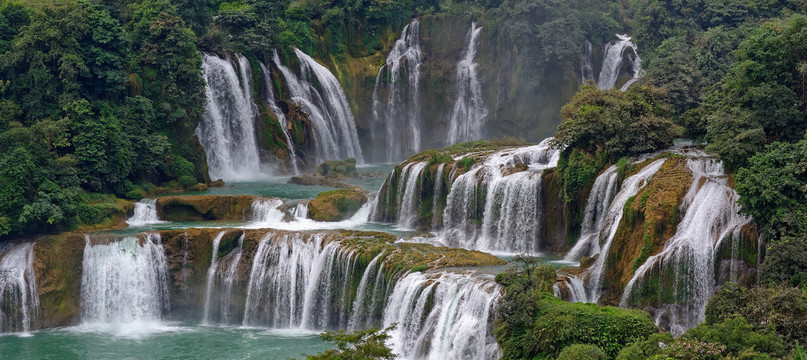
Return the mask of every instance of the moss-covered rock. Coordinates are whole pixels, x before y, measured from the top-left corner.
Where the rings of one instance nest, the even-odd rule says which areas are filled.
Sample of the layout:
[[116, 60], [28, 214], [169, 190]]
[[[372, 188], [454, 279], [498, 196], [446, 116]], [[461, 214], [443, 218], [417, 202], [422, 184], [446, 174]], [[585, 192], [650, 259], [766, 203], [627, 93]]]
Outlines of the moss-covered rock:
[[617, 305], [623, 289], [631, 278], [636, 269], [640, 266], [651, 256], [661, 251], [666, 243], [675, 233], [680, 217], [678, 208], [692, 183], [693, 176], [687, 165], [687, 158], [680, 156], [670, 156], [646, 186], [624, 205], [623, 215], [606, 262], [604, 281], [603, 303]]
[[346, 220], [355, 214], [367, 201], [367, 197], [364, 191], [356, 188], [351, 189], [345, 189], [329, 191], [321, 193], [314, 199], [309, 202], [308, 206], [309, 214], [309, 218], [318, 221], [324, 221], [329, 222]]
[[40, 306], [38, 327], [46, 328], [72, 325], [78, 323], [80, 316], [80, 296], [81, 276], [83, 264], [83, 252], [85, 244], [84, 236], [79, 233], [65, 233], [39, 240], [34, 247], [34, 270], [36, 277]]
[[156, 205], [158, 214], [162, 220], [171, 221], [199, 221], [222, 220], [242, 220], [246, 218], [254, 200], [260, 197], [243, 195], [235, 196], [201, 195], [203, 196], [171, 196], [158, 198]]
[[316, 175], [331, 179], [351, 179], [359, 177], [356, 167], [356, 158], [350, 158], [344, 161], [334, 160], [326, 161], [318, 165], [315, 171], [315, 175]]

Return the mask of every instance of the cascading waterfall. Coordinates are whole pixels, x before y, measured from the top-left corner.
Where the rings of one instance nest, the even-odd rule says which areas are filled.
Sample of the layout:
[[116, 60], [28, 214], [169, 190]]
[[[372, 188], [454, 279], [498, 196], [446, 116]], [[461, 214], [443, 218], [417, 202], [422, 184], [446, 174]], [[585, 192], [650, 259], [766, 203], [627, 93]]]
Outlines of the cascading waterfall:
[[133, 237], [128, 237], [106, 244], [93, 245], [88, 235], [86, 239], [83, 258], [83, 268], [81, 282], [81, 318], [84, 323], [122, 323], [142, 321], [159, 321], [169, 312], [167, 263], [159, 233], [149, 233], [144, 240]]
[[[643, 296], [657, 297], [663, 305], [656, 315], [657, 324], [665, 317], [672, 333], [678, 335], [704, 320], [706, 305], [718, 286], [715, 274], [717, 249], [726, 241], [739, 242], [742, 228], [750, 223], [751, 219], [739, 214], [738, 195], [728, 184], [728, 176], [724, 173], [722, 165], [718, 160], [707, 158], [688, 158], [688, 166], [694, 175], [692, 184], [679, 209], [683, 215], [674, 236], [668, 240], [661, 252], [648, 258], [636, 271], [624, 290], [619, 306], [628, 307]], [[659, 286], [658, 293], [646, 293], [642, 286], [649, 276], [658, 276]], [[672, 302], [662, 299], [662, 292], [670, 292]], [[667, 280], [666, 272], [673, 272], [672, 278]], [[667, 291], [661, 290], [662, 284], [666, 284]]]
[[602, 66], [597, 84], [600, 89], [605, 90], [613, 89], [619, 77], [621, 71], [626, 49], [631, 48], [636, 56], [632, 63], [633, 78], [624, 84], [621, 90], [624, 91], [631, 85], [637, 81], [640, 75], [640, 59], [638, 55], [636, 44], [632, 42], [630, 36], [617, 34], [619, 40], [612, 44], [610, 43], [606, 45], [604, 57]]
[[283, 221], [286, 214], [282, 211], [283, 201], [275, 198], [260, 198], [254, 200], [251, 205], [251, 216], [250, 220], [253, 222], [262, 223], [277, 223]]
[[496, 359], [501, 356], [501, 351], [492, 333], [492, 328], [495, 309], [502, 291], [490, 275], [443, 272], [435, 273], [410, 273], [396, 284], [385, 311], [384, 326], [389, 326], [394, 323], [398, 324], [397, 328], [392, 332], [390, 341], [394, 352], [404, 359]]
[[585, 84], [589, 81], [594, 81], [594, 75], [592, 53], [592, 43], [586, 39], [583, 43], [580, 56], [581, 76], [582, 83]]
[[202, 119], [195, 131], [206, 153], [210, 176], [214, 179], [239, 180], [254, 178], [260, 174], [260, 161], [254, 121], [257, 115], [257, 110], [252, 98], [251, 72], [249, 62], [240, 54], [236, 55], [240, 76], [231, 60], [212, 55], [203, 54], [202, 72], [206, 81], [207, 104]]
[[354, 253], [342, 251], [338, 242], [327, 242], [323, 234], [276, 234], [270, 233], [261, 240], [253, 260], [248, 287], [243, 325], [267, 325], [277, 328], [290, 328], [325, 329], [346, 328], [350, 314], [352, 284], [357, 271]]
[[433, 227], [436, 227], [440, 220], [441, 213], [438, 210], [441, 197], [442, 199], [443, 186], [443, 182], [442, 180], [445, 164], [440, 164], [437, 169], [435, 176], [435, 183], [432, 208], [433, 210], [434, 208], [432, 222]]
[[292, 168], [293, 173], [296, 174], [300, 172], [297, 155], [296, 154], [293, 141], [289, 131], [288, 122], [286, 116], [277, 104], [274, 92], [274, 84], [271, 77], [271, 72], [262, 62], [260, 65], [262, 69], [265, 93], [264, 102], [277, 119], [283, 132], [289, 154], [289, 158]]
[[642, 168], [639, 172], [629, 177], [624, 180], [619, 192], [614, 196], [605, 219], [605, 222], [597, 238], [600, 242], [605, 241], [593, 266], [587, 270], [585, 275], [587, 294], [587, 301], [595, 303], [599, 301], [601, 291], [606, 259], [623, 215], [623, 209], [624, 205], [628, 199], [636, 195], [658, 171], [666, 160], [662, 158], [655, 161]]
[[304, 201], [302, 201], [296, 205], [293, 214], [294, 218], [299, 220], [302, 219], [307, 219], [308, 217], [308, 203]]
[[446, 145], [449, 145], [464, 141], [480, 139], [483, 135], [484, 122], [488, 113], [482, 95], [481, 83], [478, 78], [476, 58], [478, 41], [482, 29], [473, 22], [467, 36], [467, 43], [457, 67], [457, 97], [450, 120], [447, 134]]
[[39, 298], [33, 264], [34, 255], [33, 251], [35, 243], [31, 242], [16, 244], [5, 244], [0, 247], [0, 332], [28, 332], [37, 325], [37, 318], [39, 310]]
[[[447, 196], [447, 203], [443, 216], [444, 222], [441, 236], [448, 245], [496, 252], [517, 253], [536, 253], [539, 249], [539, 235], [541, 219], [541, 181], [542, 171], [556, 166], [559, 156], [559, 151], [550, 147], [549, 143], [552, 139], [546, 139], [538, 145], [520, 148], [503, 150], [489, 155], [484, 163], [457, 177]], [[509, 172], [518, 164], [528, 165], [527, 171]], [[483, 202], [484, 206], [480, 207], [479, 202]]]
[[[352, 315], [349, 321], [348, 329], [354, 330], [370, 328], [373, 324], [375, 319], [374, 313], [378, 307], [374, 301], [379, 291], [383, 291], [383, 287], [377, 281], [379, 276], [383, 277], [383, 262], [381, 267], [377, 266], [380, 259], [383, 259], [385, 254], [382, 252], [372, 259], [365, 269], [359, 284], [353, 304], [352, 309]], [[368, 292], [368, 286], [372, 288]]]
[[575, 245], [567, 254], [564, 258], [564, 261], [571, 262], [577, 262], [584, 256], [592, 256], [600, 252], [600, 248], [599, 235], [606, 221], [611, 202], [616, 193], [618, 184], [618, 176], [616, 172], [616, 166], [611, 166], [596, 178], [588, 197], [584, 213], [584, 218], [581, 228], [581, 234], [579, 239]]
[[203, 313], [203, 324], [207, 324], [209, 321], [209, 317], [211, 301], [211, 294], [215, 279], [215, 277], [218, 267], [218, 253], [221, 240], [226, 233], [226, 231], [222, 231], [214, 238], [212, 246], [212, 253], [211, 264], [208, 269], [206, 285], [205, 299]]
[[326, 68], [298, 49], [294, 51], [301, 64], [300, 75], [299, 79], [289, 68], [283, 66], [276, 51], [273, 60], [285, 79], [293, 101], [302, 106], [313, 123], [316, 142], [316, 148], [318, 160], [325, 160], [355, 158], [359, 164], [363, 163], [363, 157], [353, 117], [348, 101], [335, 76]]
[[398, 225], [403, 228], [410, 228], [414, 227], [417, 217], [417, 202], [419, 195], [418, 187], [421, 177], [420, 176], [427, 164], [423, 162], [407, 164], [402, 170], [400, 181], [400, 185], [403, 190], [399, 195], [400, 210], [398, 216]]
[[373, 95], [373, 134], [375, 141], [386, 154], [385, 160], [391, 162], [403, 159], [419, 151], [421, 144], [421, 124], [419, 104], [419, 81], [420, 67], [423, 61], [423, 55], [420, 48], [419, 29], [419, 21], [415, 19], [403, 29], [401, 36], [395, 43], [383, 66], [379, 70]]
[[133, 216], [126, 221], [130, 226], [143, 226], [145, 225], [165, 223], [159, 219], [156, 208], [156, 199], [143, 199], [136, 203]]

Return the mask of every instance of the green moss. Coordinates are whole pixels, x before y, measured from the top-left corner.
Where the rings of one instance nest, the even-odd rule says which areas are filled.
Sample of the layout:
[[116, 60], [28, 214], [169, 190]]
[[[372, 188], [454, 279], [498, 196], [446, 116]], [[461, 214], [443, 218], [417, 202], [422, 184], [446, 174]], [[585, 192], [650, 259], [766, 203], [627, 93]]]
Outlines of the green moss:
[[314, 199], [309, 202], [309, 217], [314, 220], [319, 221], [340, 221], [350, 218], [363, 204], [367, 202], [367, 198], [363, 191], [355, 189], [341, 189], [321, 193]]

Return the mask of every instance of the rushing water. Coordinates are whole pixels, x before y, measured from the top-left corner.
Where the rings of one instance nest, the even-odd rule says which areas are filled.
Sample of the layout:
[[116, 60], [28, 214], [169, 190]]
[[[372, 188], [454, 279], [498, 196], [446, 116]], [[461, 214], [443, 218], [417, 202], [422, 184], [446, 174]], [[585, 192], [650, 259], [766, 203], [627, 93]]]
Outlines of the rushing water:
[[300, 172], [299, 163], [298, 165], [299, 160], [295, 151], [293, 140], [289, 132], [288, 122], [285, 115], [278, 105], [276, 101], [274, 90], [274, 83], [272, 79], [270, 70], [262, 63], [260, 64], [263, 75], [263, 86], [265, 93], [263, 100], [273, 114], [277, 119], [283, 132], [285, 139], [285, 145], [288, 147], [289, 157], [293, 173], [296, 174]]
[[499, 347], [492, 335], [493, 315], [502, 290], [493, 280], [492, 276], [444, 272], [436, 273], [411, 273], [398, 282], [390, 298], [384, 317], [385, 327], [397, 322], [397, 328], [392, 332], [391, 341], [394, 352], [404, 359], [494, 359], [502, 356]]
[[421, 124], [419, 104], [420, 65], [425, 60], [420, 48], [419, 21], [415, 19], [403, 29], [401, 36], [394, 44], [385, 64], [379, 70], [373, 95], [373, 134], [376, 150], [387, 155], [376, 160], [399, 161], [418, 152], [421, 146]]
[[[679, 335], [704, 320], [706, 305], [717, 287], [716, 276], [716, 251], [726, 241], [740, 242], [742, 227], [749, 224], [751, 219], [739, 214], [738, 194], [727, 185], [728, 179], [720, 162], [710, 158], [688, 159], [688, 166], [693, 174], [693, 182], [679, 208], [683, 215], [674, 236], [666, 241], [664, 248], [661, 252], [648, 258], [636, 271], [624, 290], [620, 305], [624, 307], [632, 305], [632, 300], [645, 296], [657, 297], [663, 305], [656, 315], [656, 321], [665, 320], [673, 334]], [[662, 291], [648, 294], [642, 287], [647, 278], [652, 275], [671, 289], [671, 302], [665, 300], [661, 295]], [[668, 270], [674, 273], [671, 279], [666, 279]]]
[[292, 97], [293, 101], [303, 107], [314, 126], [317, 153], [316, 157], [319, 161], [335, 159], [342, 160], [348, 158], [356, 158], [359, 164], [363, 163], [362, 149], [359, 144], [353, 115], [346, 97], [337, 79], [329, 70], [299, 49], [295, 49], [295, 53], [301, 64], [300, 75], [296, 75], [292, 70], [284, 66], [276, 52], [273, 60], [283, 75]]
[[136, 203], [133, 216], [126, 221], [129, 226], [140, 226], [164, 223], [164, 222], [160, 220], [156, 209], [156, 199], [142, 199]]
[[18, 244], [6, 244], [0, 245], [0, 332], [29, 332], [36, 324], [39, 307], [39, 298], [33, 264], [34, 253], [33, 255], [34, 242], [27, 242]]
[[130, 323], [152, 323], [162, 321], [170, 310], [168, 298], [168, 283], [167, 263], [161, 242], [158, 234], [148, 234], [145, 239], [129, 237], [106, 244], [93, 244], [90, 237], [86, 236], [81, 284], [81, 318], [84, 325], [110, 327], [112, 331], [127, 331]]
[[602, 67], [597, 84], [600, 89], [606, 90], [614, 88], [619, 77], [626, 57], [625, 51], [629, 48], [633, 50], [634, 57], [628, 59], [631, 63], [631, 70], [634, 76], [622, 86], [620, 90], [624, 91], [631, 85], [637, 81], [640, 75], [640, 59], [637, 52], [636, 44], [631, 41], [631, 37], [624, 35], [617, 35], [618, 41], [606, 45]]
[[452, 114], [450, 118], [446, 141], [446, 145], [450, 145], [464, 141], [480, 139], [483, 135], [484, 125], [488, 112], [482, 96], [481, 82], [478, 77], [476, 59], [478, 42], [482, 29], [474, 22], [468, 32], [466, 45], [461, 58], [457, 66], [457, 99], [454, 105]]
[[195, 131], [206, 153], [211, 179], [238, 180], [254, 178], [260, 175], [260, 161], [254, 121], [257, 115], [257, 110], [252, 98], [251, 72], [248, 61], [241, 55], [236, 55], [237, 67], [231, 59], [205, 54], [204, 53], [202, 71], [206, 81], [206, 89], [207, 103], [203, 117]]

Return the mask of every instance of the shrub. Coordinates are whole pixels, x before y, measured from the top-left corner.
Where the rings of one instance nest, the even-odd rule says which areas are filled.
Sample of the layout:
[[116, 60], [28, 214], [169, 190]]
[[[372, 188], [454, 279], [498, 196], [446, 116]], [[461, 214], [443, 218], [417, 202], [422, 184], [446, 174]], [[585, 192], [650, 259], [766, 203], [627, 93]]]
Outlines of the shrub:
[[178, 181], [183, 187], [188, 188], [196, 184], [196, 180], [191, 176], [189, 175], [183, 175], [177, 179]]
[[505, 295], [500, 300], [494, 333], [503, 350], [503, 359], [512, 359], [555, 358], [565, 347], [577, 344], [587, 344], [597, 346], [611, 358], [616, 356], [623, 347], [635, 341], [644, 339], [659, 331], [650, 317], [645, 311], [623, 309], [612, 307], [601, 307], [594, 304], [569, 303], [553, 297], [550, 292], [556, 276], [553, 266], [547, 265], [539, 265], [533, 260], [517, 258], [525, 263], [520, 269], [512, 269], [496, 277], [497, 281], [503, 284], [506, 289]]
[[604, 360], [608, 359], [607, 355], [599, 348], [593, 345], [583, 344], [577, 344], [566, 347], [559, 355], [557, 360], [581, 360], [585, 359], [590, 360]]

